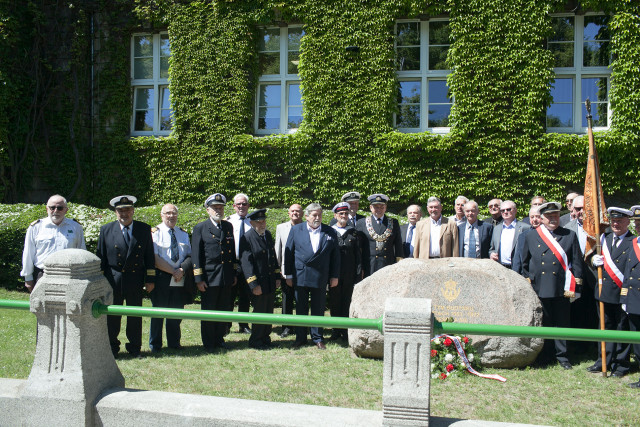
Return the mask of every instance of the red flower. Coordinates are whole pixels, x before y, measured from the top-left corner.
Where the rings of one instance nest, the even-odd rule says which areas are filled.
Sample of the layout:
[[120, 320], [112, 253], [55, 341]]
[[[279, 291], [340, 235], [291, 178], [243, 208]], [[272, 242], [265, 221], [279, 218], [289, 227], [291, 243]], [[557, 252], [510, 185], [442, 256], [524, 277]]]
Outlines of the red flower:
[[448, 347], [449, 346], [452, 344], [452, 340], [450, 338], [446, 338], [444, 341], [444, 345]]
[[446, 367], [447, 372], [450, 372], [454, 370], [454, 365], [450, 364], [449, 363]]
[[436, 356], [437, 355], [437, 351], [434, 349], [432, 349], [431, 352], [431, 356], [432, 358]]
[[468, 344], [469, 340], [468, 337], [464, 336], [466, 337], [463, 337], [463, 340], [464, 344]]
[[444, 373], [441, 373], [440, 375], [440, 379], [445, 380], [447, 377], [448, 376]]

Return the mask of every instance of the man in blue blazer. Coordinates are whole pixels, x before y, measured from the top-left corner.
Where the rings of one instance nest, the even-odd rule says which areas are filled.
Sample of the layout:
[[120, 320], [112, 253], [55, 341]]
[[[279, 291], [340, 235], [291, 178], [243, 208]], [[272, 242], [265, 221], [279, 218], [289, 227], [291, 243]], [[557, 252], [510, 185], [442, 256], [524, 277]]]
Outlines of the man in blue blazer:
[[524, 240], [525, 231], [531, 226], [516, 219], [517, 210], [516, 205], [513, 201], [507, 200], [500, 203], [500, 212], [502, 216], [502, 221], [494, 227], [490, 249], [490, 258], [501, 263], [505, 267], [511, 269], [513, 264], [517, 245], [520, 240]]
[[459, 233], [459, 256], [473, 258], [489, 258], [489, 251], [491, 243], [493, 228], [492, 224], [478, 219], [478, 204], [472, 200], [465, 204], [464, 209], [465, 215], [467, 222], [458, 225]]
[[[285, 276], [287, 286], [292, 286], [295, 281], [296, 315], [309, 315], [309, 297], [311, 297], [311, 315], [323, 316], [326, 306], [326, 286], [328, 282], [332, 288], [337, 286], [340, 272], [340, 254], [337, 242], [337, 234], [333, 228], [322, 223], [322, 207], [316, 203], [311, 203], [305, 210], [306, 222], [293, 226], [289, 233], [285, 249]], [[311, 337], [315, 345], [320, 349], [326, 348], [323, 342], [323, 328], [310, 327]], [[293, 348], [299, 348], [307, 343], [307, 329], [303, 327], [296, 327], [296, 340]]]

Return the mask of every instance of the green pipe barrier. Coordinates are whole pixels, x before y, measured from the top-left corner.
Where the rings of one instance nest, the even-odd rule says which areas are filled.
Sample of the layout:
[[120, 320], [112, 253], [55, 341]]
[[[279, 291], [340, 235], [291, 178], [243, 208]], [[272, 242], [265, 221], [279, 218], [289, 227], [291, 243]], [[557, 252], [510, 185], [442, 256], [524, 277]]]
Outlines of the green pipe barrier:
[[[370, 319], [289, 315], [277, 314], [233, 312], [220, 311], [196, 310], [105, 305], [98, 301], [94, 301], [92, 308], [92, 314], [96, 318], [103, 314], [147, 317], [234, 322], [242, 322], [262, 324], [285, 324], [293, 326], [316, 326], [351, 329], [368, 329], [383, 332], [383, 318]], [[561, 339], [598, 342], [603, 341], [635, 344], [640, 343], [640, 332], [609, 330], [562, 328], [459, 323], [434, 321], [434, 334], [463, 334], [554, 339]], [[0, 300], [0, 308], [6, 308], [30, 310], [30, 301]]]

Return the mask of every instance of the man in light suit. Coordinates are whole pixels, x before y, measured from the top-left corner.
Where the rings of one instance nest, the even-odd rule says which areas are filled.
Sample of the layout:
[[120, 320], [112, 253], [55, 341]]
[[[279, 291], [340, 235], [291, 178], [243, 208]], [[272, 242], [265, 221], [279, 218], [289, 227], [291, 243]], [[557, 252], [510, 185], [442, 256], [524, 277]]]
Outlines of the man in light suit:
[[512, 269], [513, 260], [518, 242], [523, 238], [523, 232], [531, 227], [516, 219], [517, 210], [516, 205], [513, 201], [507, 200], [500, 203], [500, 211], [502, 215], [502, 222], [495, 226], [493, 231], [490, 249], [490, 258], [495, 261], [499, 262], [507, 268]]
[[493, 226], [489, 223], [477, 219], [478, 215], [478, 204], [472, 200], [465, 204], [464, 210], [467, 221], [458, 226], [459, 234], [459, 256], [473, 258], [489, 258], [489, 251], [491, 244], [493, 230]]
[[[293, 226], [289, 234], [285, 251], [285, 274], [287, 286], [292, 287], [295, 280], [296, 314], [301, 315], [309, 315], [309, 298], [311, 298], [311, 315], [324, 316], [326, 305], [326, 286], [328, 282], [331, 287], [337, 286], [340, 272], [340, 254], [337, 242], [338, 240], [336, 232], [332, 227], [322, 223], [322, 207], [316, 203], [311, 203], [305, 210], [306, 222]], [[320, 349], [326, 349], [323, 339], [323, 328], [311, 327], [311, 337], [315, 345]], [[293, 348], [299, 348], [306, 344], [307, 338], [307, 327], [296, 327], [296, 340]]]
[[[126, 301], [127, 306], [142, 306], [143, 288], [150, 292], [154, 289], [156, 276], [154, 246], [152, 238], [151, 228], [148, 224], [133, 220], [135, 197], [126, 195], [113, 198], [110, 203], [116, 214], [117, 220], [106, 224], [101, 227], [97, 246], [97, 255], [101, 260], [101, 270], [113, 289], [114, 295], [113, 305], [122, 305]], [[129, 342], [125, 345], [127, 350], [133, 357], [140, 357], [142, 330], [142, 319], [138, 317], [127, 316], [126, 336]], [[107, 320], [108, 333], [111, 347], [114, 357], [118, 355], [120, 344], [118, 337], [121, 325], [121, 316], [108, 315]]]
[[422, 218], [423, 214], [422, 208], [418, 205], [410, 205], [407, 209], [407, 216], [409, 223], [400, 226], [405, 258], [412, 258], [416, 240], [416, 226], [418, 222]]
[[[280, 267], [281, 274], [284, 280], [284, 273], [285, 269], [284, 265], [286, 244], [290, 230], [294, 226], [302, 222], [303, 208], [298, 204], [292, 204], [288, 210], [288, 214], [290, 221], [284, 223], [278, 224], [276, 228], [275, 247], [275, 255]], [[282, 292], [282, 314], [293, 314], [295, 294], [294, 292], [295, 282], [294, 287], [282, 286], [280, 288]], [[280, 336], [284, 338], [290, 335], [294, 328], [283, 324]]]
[[459, 232], [456, 220], [442, 216], [442, 205], [440, 199], [432, 196], [428, 199], [427, 208], [429, 217], [417, 223], [415, 244], [413, 256], [416, 258], [427, 259], [450, 257], [455, 257], [459, 256], [458, 241]]

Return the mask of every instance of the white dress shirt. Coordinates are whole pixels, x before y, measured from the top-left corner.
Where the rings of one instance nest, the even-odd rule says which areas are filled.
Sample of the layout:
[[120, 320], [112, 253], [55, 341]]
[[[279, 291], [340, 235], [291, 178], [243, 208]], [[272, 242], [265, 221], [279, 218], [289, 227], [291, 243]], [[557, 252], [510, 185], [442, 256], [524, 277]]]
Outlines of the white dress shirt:
[[235, 248], [237, 259], [239, 259], [240, 227], [244, 221], [244, 233], [248, 232], [251, 228], [250, 220], [245, 217], [243, 221], [237, 213], [230, 215], [227, 220], [231, 223], [233, 227], [235, 244]]
[[435, 258], [440, 257], [440, 237], [442, 225], [441, 221], [442, 217], [441, 215], [437, 222], [430, 218], [430, 247], [429, 258]]
[[472, 225], [466, 222], [466, 229], [464, 241], [464, 251], [463, 255], [468, 258], [469, 250], [469, 240], [470, 230], [473, 230], [475, 236], [476, 248], [476, 258], [480, 258], [480, 244], [479, 231], [477, 225], [477, 221]]
[[314, 253], [318, 252], [320, 241], [320, 232], [321, 226], [318, 227], [314, 229], [310, 227], [308, 223], [307, 224], [307, 228], [311, 242], [312, 248]]
[[512, 264], [511, 254], [513, 246], [513, 242], [515, 237], [515, 221], [512, 221], [507, 227], [503, 222], [502, 226], [502, 230], [500, 238], [500, 260], [501, 264], [508, 265]]

